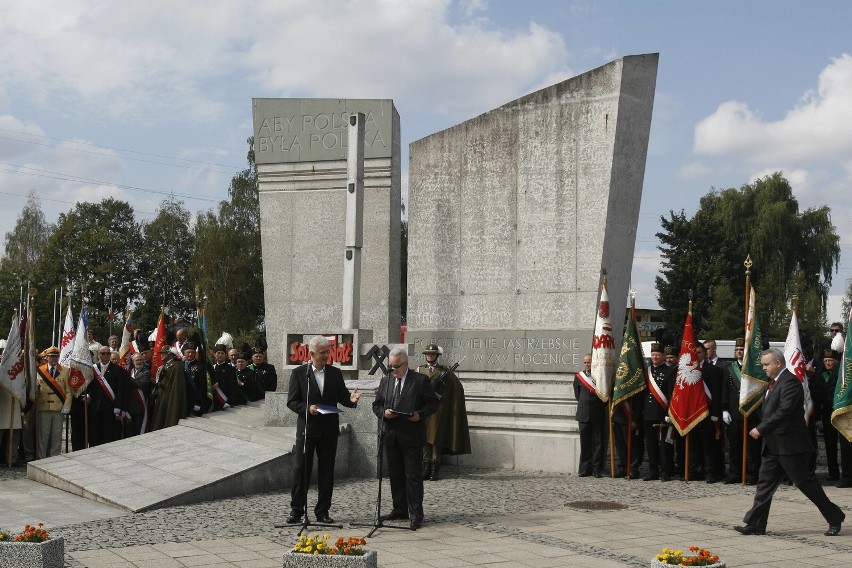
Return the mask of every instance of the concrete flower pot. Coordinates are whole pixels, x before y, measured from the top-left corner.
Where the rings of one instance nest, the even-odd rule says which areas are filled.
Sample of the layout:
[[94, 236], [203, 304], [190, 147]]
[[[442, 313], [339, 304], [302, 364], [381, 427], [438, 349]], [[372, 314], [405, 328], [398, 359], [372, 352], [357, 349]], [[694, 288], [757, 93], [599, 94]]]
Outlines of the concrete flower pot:
[[[650, 566], [653, 568], [671, 568], [677, 565], [668, 564], [661, 562], [656, 559], [652, 559]], [[720, 559], [719, 561], [713, 564], [707, 565], [703, 568], [726, 568], [726, 563]]]
[[317, 555], [288, 551], [284, 554], [283, 561], [283, 568], [377, 568], [377, 552], [373, 549], [360, 556], [338, 555]]
[[61, 536], [42, 542], [0, 542], [0, 568], [64, 568], [64, 540]]

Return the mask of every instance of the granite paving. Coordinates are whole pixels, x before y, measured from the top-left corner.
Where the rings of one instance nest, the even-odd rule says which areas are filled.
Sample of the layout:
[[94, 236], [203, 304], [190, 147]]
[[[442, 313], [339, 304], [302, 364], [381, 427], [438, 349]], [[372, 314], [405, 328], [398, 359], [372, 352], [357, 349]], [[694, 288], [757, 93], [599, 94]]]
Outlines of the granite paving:
[[[473, 566], [588, 567], [645, 566], [663, 546], [685, 549], [694, 544], [718, 553], [730, 567], [824, 566], [852, 559], [852, 530], [845, 527], [839, 537], [823, 537], [826, 526], [816, 508], [793, 487], [783, 486], [776, 495], [766, 536], [745, 537], [731, 530], [751, 504], [755, 487], [738, 485], [583, 478], [574, 475], [448, 466], [444, 480], [425, 483], [426, 524], [419, 531], [380, 528], [368, 540], [368, 547], [378, 550], [379, 566]], [[0, 527], [14, 528], [26, 514], [29, 522], [44, 520], [52, 534], [66, 538], [66, 567], [249, 567], [282, 566], [282, 554], [294, 544], [300, 527], [274, 528], [289, 514], [289, 493], [277, 492], [213, 501], [134, 514], [86, 500], [25, 479], [22, 469], [0, 470]], [[366, 535], [372, 528], [378, 484], [377, 479], [346, 479], [337, 481], [331, 513], [345, 528], [310, 527], [311, 534]], [[852, 489], [841, 489], [828, 482], [825, 490], [845, 511], [852, 511]], [[575, 509], [571, 504], [580, 501], [604, 502], [625, 506], [620, 509]], [[382, 494], [389, 501], [391, 491], [385, 479]], [[312, 488], [308, 502], [315, 503], [316, 495]], [[20, 503], [30, 497], [25, 509]], [[367, 527], [349, 525], [364, 522]]]

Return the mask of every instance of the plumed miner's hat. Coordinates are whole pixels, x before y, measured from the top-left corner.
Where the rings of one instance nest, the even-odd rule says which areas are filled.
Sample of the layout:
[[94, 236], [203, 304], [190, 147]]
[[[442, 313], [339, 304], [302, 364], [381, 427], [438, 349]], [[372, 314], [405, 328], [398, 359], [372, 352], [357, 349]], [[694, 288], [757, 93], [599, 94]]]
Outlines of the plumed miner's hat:
[[825, 349], [823, 353], [823, 359], [827, 359], [832, 358], [830, 359], [840, 360], [840, 355], [836, 350], [832, 349]]
[[745, 338], [736, 338], [735, 341], [735, 347], [738, 348], [744, 348], [745, 346]]
[[671, 355], [676, 356], [679, 354], [678, 353], [677, 349], [673, 346], [667, 346], [663, 349], [666, 356]]
[[652, 352], [665, 353], [665, 350], [663, 345], [662, 344], [657, 342], [652, 342], [650, 351]]

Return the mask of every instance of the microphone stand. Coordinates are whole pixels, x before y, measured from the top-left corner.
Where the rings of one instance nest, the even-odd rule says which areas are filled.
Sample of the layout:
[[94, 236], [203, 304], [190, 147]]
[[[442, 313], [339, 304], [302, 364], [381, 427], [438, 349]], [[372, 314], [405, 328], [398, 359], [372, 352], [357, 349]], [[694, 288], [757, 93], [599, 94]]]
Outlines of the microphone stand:
[[303, 431], [302, 465], [303, 475], [304, 518], [302, 522], [296, 523], [275, 524], [273, 528], [282, 528], [288, 526], [302, 526], [296, 536], [301, 536], [311, 526], [332, 527], [342, 529], [342, 524], [315, 522], [310, 522], [308, 512], [308, 495], [310, 476], [311, 472], [307, 466], [307, 429], [310, 407], [309, 398], [310, 388], [311, 368], [312, 362], [306, 363], [306, 382], [305, 405], [305, 425]]
[[[389, 408], [391, 400], [385, 395], [382, 411], [378, 417], [377, 436], [377, 470], [378, 486], [374, 522], [370, 524], [366, 523], [350, 523], [350, 526], [369, 527], [373, 529], [367, 534], [365, 538], [370, 538], [379, 528], [390, 528], [395, 529], [414, 530], [409, 527], [397, 525], [386, 525], [381, 517], [382, 484], [383, 478], [383, 447], [384, 431], [383, 424], [385, 411]], [[392, 373], [388, 370], [385, 392], [389, 391], [394, 392], [391, 388], [391, 382]]]

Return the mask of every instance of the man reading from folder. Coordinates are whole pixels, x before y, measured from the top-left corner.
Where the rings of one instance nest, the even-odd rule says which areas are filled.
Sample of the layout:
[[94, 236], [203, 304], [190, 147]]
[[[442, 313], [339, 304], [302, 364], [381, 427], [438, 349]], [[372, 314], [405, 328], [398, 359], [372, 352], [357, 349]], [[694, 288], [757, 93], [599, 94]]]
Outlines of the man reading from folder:
[[422, 449], [425, 443], [425, 419], [435, 412], [440, 401], [431, 386], [427, 376], [408, 369], [408, 353], [402, 348], [395, 348], [389, 353], [390, 375], [383, 378], [377, 391], [373, 406], [374, 414], [382, 418], [384, 436], [383, 441], [387, 461], [392, 494], [393, 508], [390, 514], [383, 516], [381, 520], [410, 519], [411, 529], [416, 530], [423, 524], [423, 484], [421, 468]]
[[295, 461], [291, 494], [291, 512], [286, 522], [294, 524], [300, 522], [305, 512], [307, 483], [313, 464], [313, 457], [316, 452], [318, 464], [318, 499], [315, 508], [316, 521], [326, 523], [336, 522], [328, 516], [333, 494], [335, 458], [339, 432], [339, 414], [327, 411], [338, 404], [354, 409], [361, 396], [357, 389], [351, 395], [345, 384], [340, 369], [327, 364], [329, 344], [323, 336], [313, 336], [308, 343], [311, 362], [293, 369], [289, 382], [287, 407], [298, 415], [296, 443], [294, 449]]

